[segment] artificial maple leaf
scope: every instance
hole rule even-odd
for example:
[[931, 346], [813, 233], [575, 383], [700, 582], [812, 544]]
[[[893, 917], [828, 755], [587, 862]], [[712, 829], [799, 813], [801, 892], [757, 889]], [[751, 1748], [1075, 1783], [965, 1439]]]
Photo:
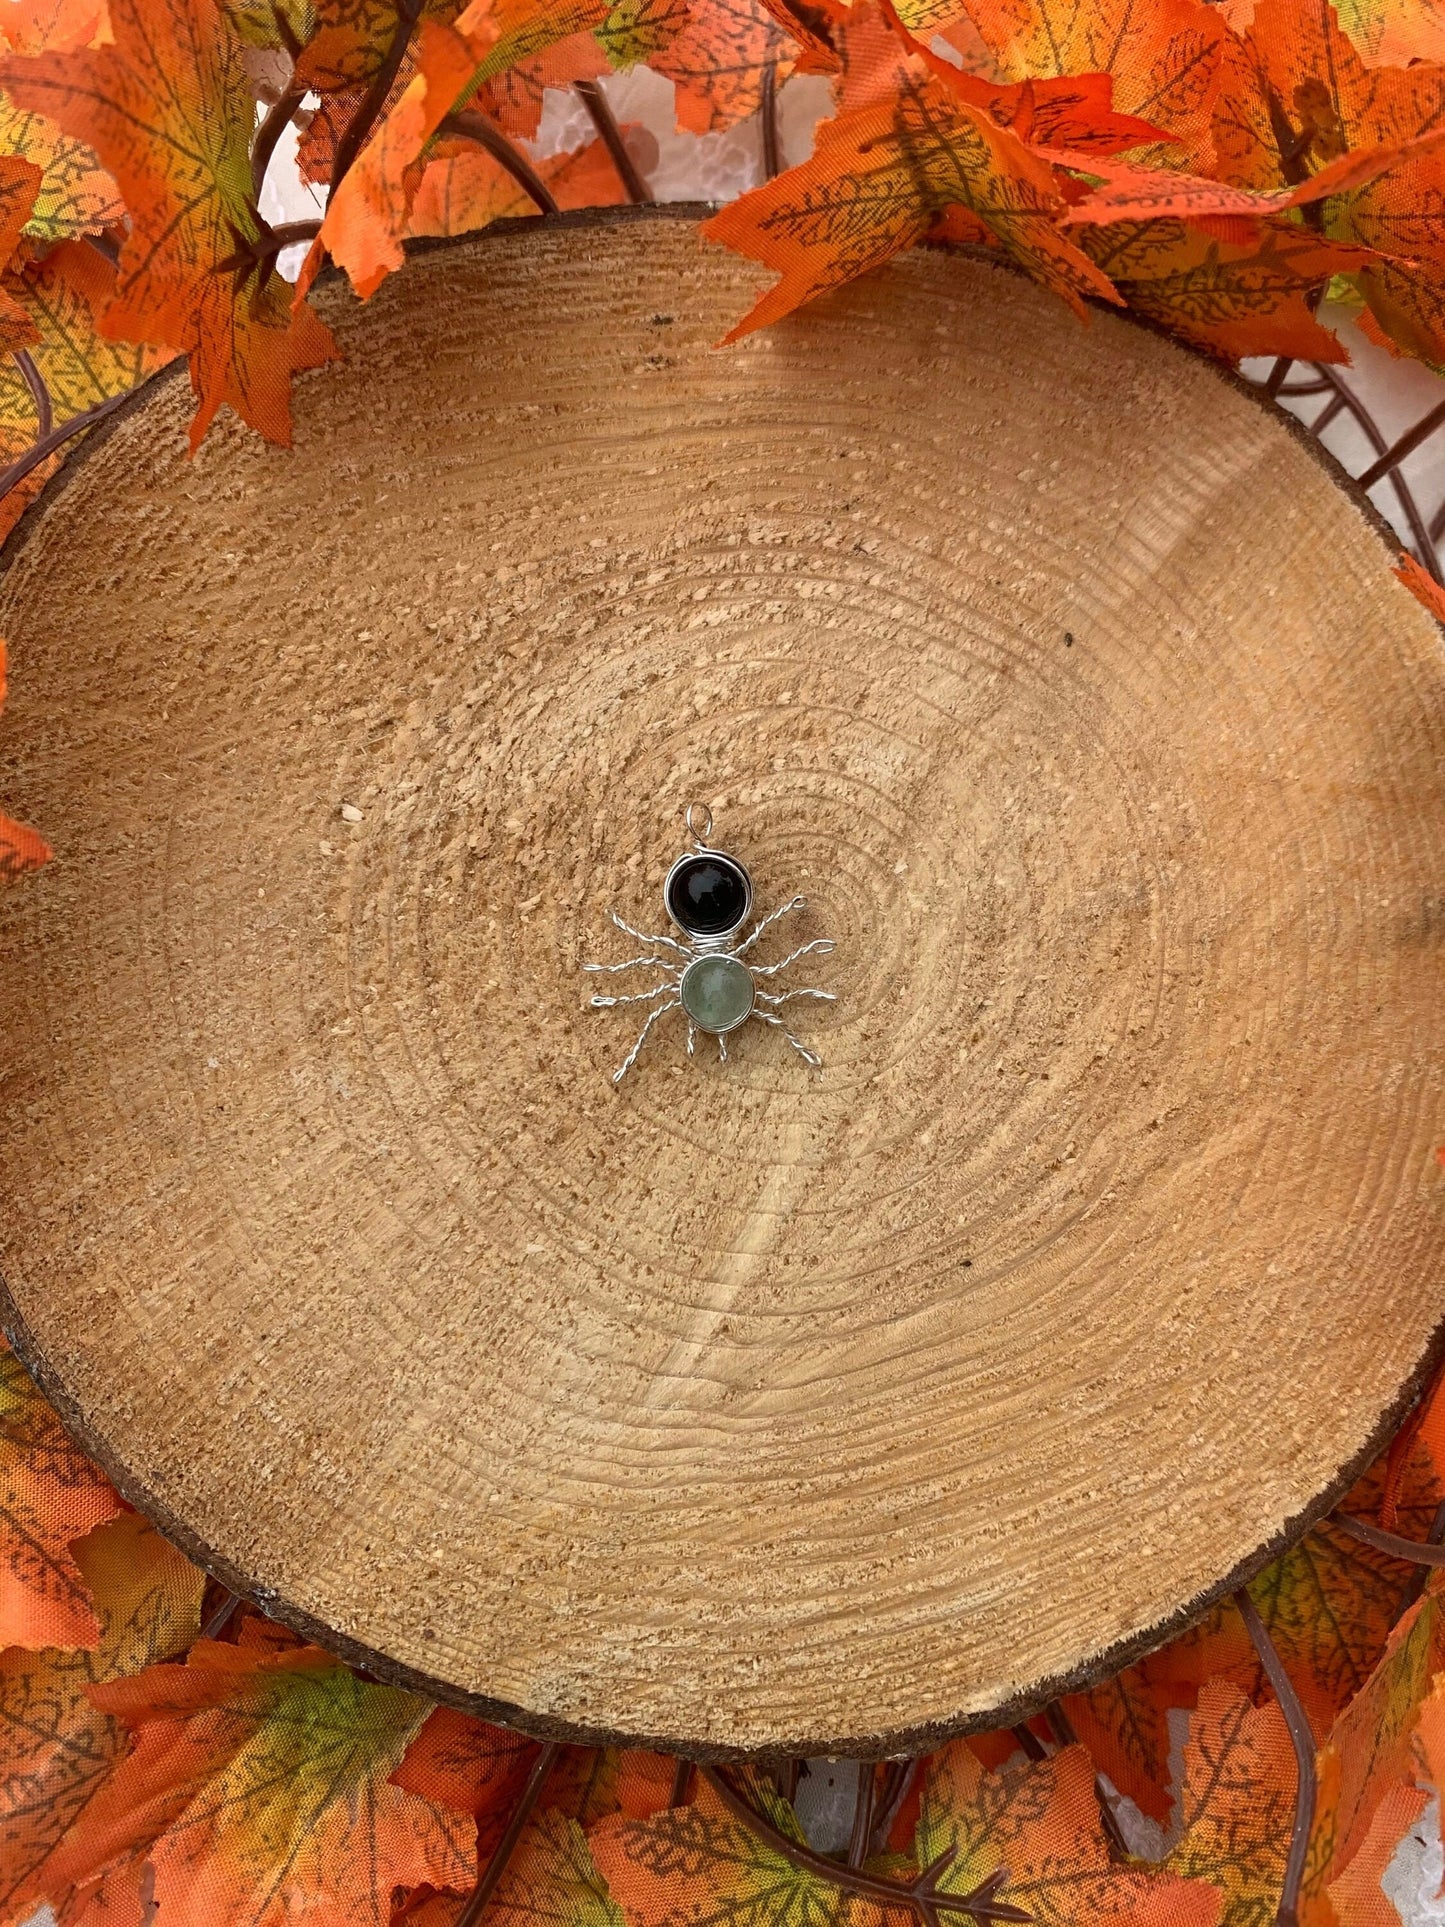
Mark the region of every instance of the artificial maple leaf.
[[101, 323], [106, 334], [186, 351], [198, 404], [190, 436], [194, 448], [223, 401], [274, 441], [290, 443], [289, 387], [292, 371], [320, 365], [336, 353], [330, 332], [303, 303], [293, 313], [289, 293], [270, 272], [273, 256], [248, 269], [246, 252], [263, 238], [252, 195], [248, 140], [254, 109], [240, 44], [210, 0], [111, 0], [110, 22], [115, 44], [0, 61], [0, 83], [18, 105], [49, 116], [67, 132], [90, 145], [121, 188], [133, 225], [122, 248], [116, 290]]
[[30, 316], [39, 338], [30, 355], [47, 386], [56, 420], [61, 423], [114, 396], [127, 393], [175, 357], [172, 349], [113, 338], [100, 332], [100, 320], [114, 296], [117, 268], [88, 244], [67, 241], [47, 251], [42, 259], [25, 265], [7, 284]]
[[[883, 1927], [888, 1911], [861, 1895], [840, 1891], [833, 1883], [793, 1863], [768, 1840], [728, 1810], [709, 1784], [702, 1782], [691, 1805], [662, 1811], [645, 1821], [615, 1815], [599, 1822], [588, 1834], [592, 1856], [629, 1927], [775, 1927], [776, 1922], [830, 1923], [830, 1927]], [[764, 1776], [745, 1775], [746, 1798], [786, 1837], [802, 1845], [805, 1841], [793, 1810]]]
[[769, 72], [779, 88], [793, 70], [796, 47], [761, 0], [701, 0], [683, 29], [650, 59], [654, 69], [675, 83], [677, 126], [697, 135], [724, 131], [758, 111]]
[[500, 1838], [538, 1754], [539, 1745], [523, 1735], [487, 1723], [451, 1708], [437, 1707], [412, 1739], [391, 1778], [393, 1784], [438, 1806], [471, 1816], [477, 1822], [477, 1851], [483, 1863]]
[[944, 209], [959, 204], [983, 223], [995, 242], [1082, 314], [1084, 296], [1119, 300], [1109, 280], [1055, 226], [1062, 205], [1049, 168], [987, 113], [962, 101], [915, 60], [894, 99], [843, 115], [820, 126], [812, 158], [734, 202], [704, 224], [701, 232], [779, 271], [781, 278], [725, 339], [731, 341], [877, 265], [924, 236]]
[[[487, 1927], [625, 1927], [624, 1915], [607, 1890], [580, 1825], [558, 1811], [538, 1813], [529, 1822], [486, 1909]], [[467, 1895], [421, 1890], [394, 1914], [391, 1927], [453, 1927], [467, 1902]]]
[[[24, 159], [0, 154], [0, 268], [9, 263], [14, 256], [41, 182], [41, 169]], [[33, 322], [8, 291], [0, 289], [0, 354], [8, 354], [39, 339]]]
[[[1376, 147], [1405, 147], [1445, 128], [1445, 67], [1420, 62], [1404, 70], [1367, 67], [1341, 30], [1329, 0], [1259, 0], [1247, 42], [1238, 45], [1228, 62], [1214, 119], [1219, 171], [1232, 183], [1258, 188], [1292, 185], [1342, 155]], [[1445, 147], [1418, 148], [1364, 184], [1323, 202], [1323, 228], [1332, 237], [1377, 250], [1383, 258], [1360, 267], [1357, 279], [1368, 309], [1361, 326], [1382, 344], [1435, 361], [1445, 360], [1445, 238], [1438, 215], [1445, 186]]]
[[[99, 231], [122, 222], [125, 212], [117, 187], [89, 147], [65, 134], [43, 115], [25, 112], [0, 95], [0, 152], [21, 157], [41, 168], [42, 179], [25, 231], [46, 242]], [[14, 0], [0, 15], [0, 33], [14, 53], [29, 55], [87, 47], [95, 42], [103, 11], [96, 0]]]
[[1297, 1767], [1284, 1716], [1273, 1702], [1257, 1707], [1231, 1683], [1215, 1679], [1202, 1688], [1185, 1747], [1185, 1782], [1180, 1796], [1182, 1833], [1164, 1864], [1183, 1877], [1213, 1881], [1225, 1895], [1220, 1927], [1249, 1927], [1275, 1918], [1294, 1824]]
[[[1174, 141], [1156, 151], [1157, 165], [1207, 168], [1212, 106], [1225, 30], [1215, 8], [1196, 0], [950, 0], [943, 36], [968, 62], [985, 48], [997, 77], [1012, 80], [1107, 73], [1113, 80], [1113, 106], [1166, 131]], [[927, 23], [907, 4], [899, 8], [908, 25], [918, 32]], [[937, 15], [929, 0], [924, 0], [924, 12]]]
[[[467, 140], [442, 141], [430, 148], [431, 155], [415, 197], [407, 231], [409, 236], [450, 236], [482, 229], [497, 219], [534, 214], [536, 204], [515, 177], [478, 144]], [[562, 153], [538, 163], [537, 171], [561, 209], [621, 205], [628, 197], [604, 143], [598, 139], [577, 150]], [[632, 129], [626, 126], [620, 130], [625, 137]]]
[[43, 1865], [125, 1749], [124, 1729], [90, 1700], [89, 1690], [183, 1651], [197, 1633], [204, 1577], [135, 1514], [124, 1514], [98, 1527], [75, 1545], [75, 1558], [101, 1624], [95, 1651], [49, 1649], [32, 1654], [14, 1646], [0, 1655], [0, 1920], [25, 1919], [51, 1890]]
[[1405, 67], [1416, 61], [1445, 62], [1445, 9], [1440, 0], [1338, 0], [1337, 11], [1341, 27], [1367, 65]]
[[692, 0], [617, 0], [595, 31], [595, 36], [611, 68], [622, 72], [640, 62], [653, 61], [673, 42], [691, 17]]
[[1313, 311], [1321, 289], [1333, 274], [1349, 272], [1369, 256], [1282, 217], [1247, 224], [1243, 240], [1220, 239], [1177, 218], [1130, 221], [1076, 231], [1080, 246], [1110, 278], [1134, 312], [1145, 315], [1198, 348], [1234, 364], [1250, 356], [1279, 356], [1334, 363], [1348, 358], [1337, 337], [1317, 321]]
[[1312, 1920], [1306, 1907], [1301, 1909], [1302, 1927], [1368, 1927], [1402, 1927], [1399, 1914], [1382, 1889], [1382, 1877], [1393, 1860], [1401, 1842], [1428, 1805], [1430, 1796], [1418, 1787], [1398, 1783], [1389, 1788], [1375, 1812], [1368, 1831], [1348, 1866], [1328, 1881], [1326, 1889], [1331, 1919]]
[[1331, 1865], [1336, 1872], [1352, 1864], [1383, 1801], [1408, 1779], [1412, 1737], [1420, 1711], [1437, 1676], [1445, 1669], [1445, 1615], [1441, 1606], [1445, 1576], [1434, 1573], [1423, 1596], [1413, 1603], [1392, 1630], [1382, 1656], [1368, 1679], [1334, 1723], [1329, 1740], [1340, 1761], [1335, 1847]]
[[1162, 1825], [1168, 1821], [1172, 1803], [1169, 1788], [1170, 1737], [1167, 1712], [1173, 1707], [1186, 1705], [1193, 1696], [1154, 1677], [1147, 1660], [1124, 1671], [1085, 1694], [1069, 1695], [1061, 1701], [1064, 1713], [1098, 1769], [1145, 1814]]
[[394, 1886], [461, 1886], [476, 1874], [471, 1824], [390, 1783], [389, 1777], [430, 1709], [413, 1695], [361, 1681], [333, 1657], [309, 1646], [275, 1652], [198, 1640], [182, 1665], [153, 1666], [137, 1677], [94, 1690], [95, 1703], [133, 1730], [134, 1748], [98, 1791], [43, 1870], [51, 1892], [80, 1891], [103, 1874], [148, 1855], [155, 1869], [155, 1895], [164, 1917], [224, 1920], [229, 1927], [278, 1927], [303, 1915], [310, 1927], [385, 1927]]
[[319, 262], [323, 250], [349, 274], [355, 293], [366, 299], [404, 260], [402, 245], [414, 196], [422, 179], [422, 152], [473, 73], [477, 59], [472, 45], [457, 32], [429, 21], [423, 23], [415, 73], [397, 102], [383, 120], [331, 197], [307, 267]]
[[[1367, 1681], [1384, 1652], [1401, 1607], [1405, 1581], [1400, 1564], [1324, 1521], [1250, 1583], [1247, 1590], [1288, 1672], [1318, 1740], [1325, 1740], [1337, 1718]], [[1233, 1603], [1226, 1600], [1192, 1629], [1150, 1658], [1159, 1678], [1177, 1686], [1198, 1686], [1214, 1676], [1223, 1677], [1255, 1700], [1265, 1700], [1270, 1691], [1243, 1623]], [[1370, 1475], [1350, 1509], [1364, 1511], [1380, 1483], [1378, 1471]]]
[[409, 37], [422, 17], [447, 24], [461, 12], [466, 0], [423, 0], [417, 5], [406, 5], [403, 0], [315, 0], [316, 30], [296, 57], [295, 76], [298, 84], [319, 94], [346, 93], [362, 89], [380, 72], [399, 35]]
[[[97, 1648], [102, 1628], [71, 1545], [122, 1511], [122, 1503], [106, 1478], [72, 1443], [54, 1412], [12, 1351], [0, 1348], [0, 1616], [0, 1647]], [[0, 641], [0, 708], [4, 703], [6, 651]], [[0, 826], [0, 874], [6, 873], [5, 829]]]
[[1100, 1820], [1092, 1760], [1081, 1745], [1066, 1746], [1048, 1758], [988, 1773], [967, 1743], [957, 1740], [929, 1761], [915, 1844], [916, 1859], [925, 1867], [951, 1855], [939, 1878], [940, 1890], [963, 1895], [1002, 1869], [1008, 1877], [999, 1897], [1023, 1909], [1037, 1927], [1075, 1927], [1079, 1921], [1128, 1923], [1135, 1927], [1214, 1927], [1220, 1912], [1219, 1892], [1202, 1881], [1117, 1864], [1112, 1857]]
[[53, 854], [49, 846], [38, 832], [0, 812], [0, 881], [14, 881], [20, 876], [43, 866]]
[[[1420, 563], [1413, 555], [1403, 554], [1394, 574], [1441, 624], [1445, 626], [1445, 589]], [[1421, 1446], [1429, 1453], [1438, 1470], [1445, 1462], [1445, 1402], [1438, 1387], [1424, 1415], [1429, 1427], [1427, 1435], [1425, 1423], [1420, 1426]], [[1393, 1495], [1385, 1523], [1389, 1529], [1395, 1529], [1397, 1501]]]
[[476, 104], [509, 135], [531, 140], [538, 133], [546, 90], [568, 88], [580, 80], [594, 79], [610, 71], [608, 59], [595, 33], [588, 30], [567, 36], [539, 54], [513, 65], [486, 83], [479, 92]]

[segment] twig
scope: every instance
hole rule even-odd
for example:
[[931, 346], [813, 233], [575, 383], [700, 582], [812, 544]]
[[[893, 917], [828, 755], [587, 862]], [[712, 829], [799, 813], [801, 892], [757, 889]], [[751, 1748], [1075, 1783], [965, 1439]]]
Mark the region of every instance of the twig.
[[691, 1761], [679, 1758], [675, 1765], [672, 1787], [668, 1804], [672, 1809], [685, 1804], [690, 1790], [693, 1768]]
[[244, 1604], [243, 1596], [228, 1592], [216, 1607], [200, 1630], [199, 1638], [205, 1640], [216, 1640], [232, 1621]]
[[259, 195], [278, 141], [304, 99], [305, 91], [293, 78], [268, 110], [255, 136], [251, 158], [253, 193]]
[[1011, 1729], [1016, 1740], [1027, 1757], [1033, 1761], [1041, 1761], [1048, 1757], [1047, 1748], [1026, 1724], [1018, 1724]]
[[886, 1781], [873, 1825], [872, 1850], [877, 1853], [885, 1850], [894, 1825], [912, 1788], [921, 1764], [918, 1758], [893, 1762], [889, 1777]]
[[331, 173], [330, 188], [333, 195], [347, 174], [385, 103], [405, 56], [422, 10], [423, 0], [399, 0], [396, 26], [381, 66], [336, 144]]
[[561, 211], [550, 189], [524, 154], [495, 125], [479, 112], [464, 110], [449, 115], [442, 121], [439, 132], [473, 140], [483, 146], [519, 183], [542, 212], [554, 214]]
[[50, 434], [54, 425], [52, 401], [46, 382], [28, 351], [22, 348], [16, 351], [15, 358], [37, 407], [37, 438], [42, 439]]
[[782, 171], [779, 130], [777, 112], [776, 61], [769, 61], [762, 70], [760, 106], [759, 110], [762, 145], [762, 166], [765, 180], [772, 180]]
[[1246, 1590], [1241, 1589], [1233, 1596], [1263, 1669], [1274, 1691], [1294, 1749], [1298, 1769], [1294, 1823], [1276, 1918], [1280, 1927], [1297, 1927], [1298, 1905], [1314, 1816], [1316, 1797], [1315, 1745], [1313, 1733], [1298, 1697], [1271, 1638]]
[[606, 148], [631, 203], [644, 204], [651, 201], [652, 196], [625, 144], [618, 123], [604, 92], [597, 80], [585, 79], [575, 83], [575, 88]]
[[1445, 1546], [1431, 1542], [1415, 1541], [1380, 1529], [1350, 1515], [1334, 1514], [1329, 1522], [1358, 1541], [1400, 1560], [1426, 1567], [1445, 1567]]
[[861, 1760], [858, 1764], [858, 1775], [853, 1820], [846, 1856], [848, 1867], [859, 1868], [867, 1857], [873, 1828], [876, 1776], [873, 1763]]
[[731, 1812], [776, 1851], [800, 1869], [848, 1890], [867, 1894], [891, 1906], [912, 1908], [923, 1927], [934, 1927], [939, 1910], [969, 1915], [978, 1920], [1030, 1922], [1033, 1918], [1023, 1910], [994, 1898], [1007, 1879], [1006, 1870], [1000, 1868], [968, 1893], [959, 1895], [940, 1890], [936, 1885], [956, 1856], [951, 1849], [920, 1872], [913, 1884], [903, 1885], [826, 1857], [789, 1838], [749, 1804], [717, 1767], [701, 1763], [697, 1769]]
[[118, 266], [121, 250], [120, 245], [105, 234], [87, 233], [82, 238], [87, 244], [113, 267]]
[[1445, 422], [1445, 402], [1441, 402], [1429, 411], [1393, 444], [1383, 452], [1375, 462], [1356, 478], [1359, 487], [1367, 491], [1392, 471]]
[[1277, 400], [1293, 363], [1290, 357], [1279, 357], [1275, 361], [1269, 375], [1264, 384], [1264, 393], [1269, 400]]
[[505, 1830], [456, 1922], [454, 1927], [476, 1927], [509, 1862], [528, 1819], [536, 1805], [560, 1751], [559, 1742], [549, 1742], [543, 1745]]

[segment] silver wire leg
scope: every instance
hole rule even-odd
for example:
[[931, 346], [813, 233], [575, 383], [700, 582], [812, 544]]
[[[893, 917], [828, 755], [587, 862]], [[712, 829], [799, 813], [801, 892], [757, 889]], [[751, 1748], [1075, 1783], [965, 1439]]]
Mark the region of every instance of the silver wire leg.
[[690, 1021], [688, 1027], [686, 1048], [687, 1054], [691, 1059], [695, 1054], [696, 1034], [696, 1025]]
[[653, 966], [675, 971], [677, 966], [672, 958], [644, 955], [617, 963], [609, 964], [588, 962], [581, 965], [581, 969], [585, 972], [596, 974], [612, 974], [644, 966]]
[[615, 1086], [619, 1085], [635, 1063], [649, 1033], [656, 1022], [669, 1011], [681, 1007], [680, 997], [674, 996], [669, 1002], [658, 1005], [649, 1014], [632, 1048], [614, 1073], [612, 1080]]
[[774, 964], [763, 966], [752, 966], [754, 975], [760, 977], [774, 976], [804, 957], [810, 955], [831, 955], [837, 947], [833, 939], [816, 939], [796, 949]]
[[786, 915], [806, 909], [806, 898], [800, 894], [776, 909], [760, 920], [751, 933], [737, 948], [733, 954], [739, 956], [750, 948], [773, 924]]
[[753, 1017], [766, 1024], [779, 1028], [791, 1046], [811, 1068], [818, 1068], [822, 1065], [820, 1057], [803, 1044], [782, 1019], [770, 1012], [755, 1008], [752, 1013]]
[[629, 924], [614, 910], [609, 913], [610, 919], [616, 928], [633, 939], [649, 947], [665, 947], [686, 957], [690, 954], [684, 945], [671, 937], [663, 934], [652, 934], [640, 931]]
[[590, 998], [590, 1007], [600, 1009], [640, 1003], [647, 1003], [676, 990], [678, 980], [674, 971], [667, 981], [643, 993], [615, 996], [595, 994]]
[[719, 1055], [720, 1061], [724, 1063], [728, 1061], [728, 1054], [724, 1035], [718, 1033], [718, 1039]]
[[798, 987], [779, 994], [773, 994], [761, 991], [755, 992], [757, 1001], [776, 1007], [798, 998], [807, 998], [832, 1003], [837, 1001], [835, 994], [816, 987]]

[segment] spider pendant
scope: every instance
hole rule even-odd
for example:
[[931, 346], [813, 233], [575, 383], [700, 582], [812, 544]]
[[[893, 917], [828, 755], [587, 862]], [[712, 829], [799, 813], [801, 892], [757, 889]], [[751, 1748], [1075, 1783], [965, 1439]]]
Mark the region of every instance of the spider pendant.
[[752, 911], [752, 883], [741, 861], [711, 845], [712, 813], [693, 804], [684, 815], [692, 846], [675, 861], [663, 885], [664, 906], [680, 937], [638, 931], [613, 910], [610, 921], [621, 931], [647, 947], [645, 953], [616, 964], [584, 963], [584, 971], [602, 975], [647, 968], [663, 974], [655, 988], [632, 995], [593, 995], [591, 1008], [651, 1005], [636, 1041], [612, 1077], [617, 1086], [633, 1067], [655, 1023], [673, 1010], [682, 1009], [688, 1021], [687, 1054], [694, 1055], [698, 1031], [717, 1037], [720, 1059], [727, 1061], [726, 1037], [752, 1018], [778, 1030], [809, 1066], [816, 1069], [822, 1060], [797, 1037], [778, 1013], [783, 1005], [800, 998], [834, 1002], [833, 993], [809, 986], [774, 992], [764, 986], [805, 956], [832, 954], [833, 939], [814, 939], [772, 964], [753, 964], [745, 955], [777, 920], [806, 908], [800, 894], [762, 918], [741, 942], [735, 941]]

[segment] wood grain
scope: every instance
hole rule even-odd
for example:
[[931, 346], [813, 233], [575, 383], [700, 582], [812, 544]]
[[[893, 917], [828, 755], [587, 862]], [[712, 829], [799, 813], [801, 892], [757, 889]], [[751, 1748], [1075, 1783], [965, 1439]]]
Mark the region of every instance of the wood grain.
[[[129, 1491], [216, 1569], [380, 1670], [549, 1731], [642, 1735], [698, 1752], [889, 1748], [990, 1719], [1147, 1645], [1314, 1515], [1418, 1383], [1445, 1307], [1440, 1170], [1445, 707], [1438, 631], [1398, 583], [1361, 507], [1277, 419], [1199, 360], [1110, 316], [1085, 329], [1028, 284], [979, 261], [914, 257], [734, 352], [711, 347], [752, 294], [751, 271], [672, 219], [525, 228], [417, 259], [366, 307], [326, 294], [347, 361], [299, 385], [294, 454], [225, 425], [188, 461], [182, 383], [159, 385], [35, 517], [0, 591], [13, 664], [0, 796], [57, 847], [51, 871], [0, 898], [0, 1259], [19, 1345]], [[651, 928], [692, 798], [752, 870], [760, 911], [806, 892], [797, 940], [832, 934], [816, 1076], [759, 1026], [689, 1063], [679, 1017], [659, 1027], [620, 1094], [608, 1081], [636, 1026], [588, 1008], [582, 961], [626, 956], [608, 909]]]

